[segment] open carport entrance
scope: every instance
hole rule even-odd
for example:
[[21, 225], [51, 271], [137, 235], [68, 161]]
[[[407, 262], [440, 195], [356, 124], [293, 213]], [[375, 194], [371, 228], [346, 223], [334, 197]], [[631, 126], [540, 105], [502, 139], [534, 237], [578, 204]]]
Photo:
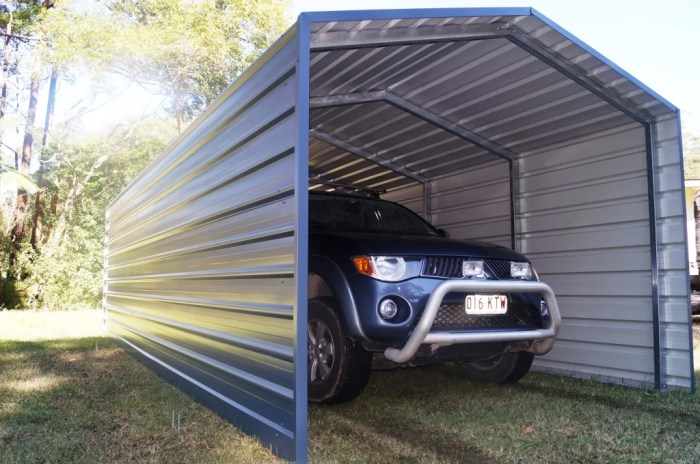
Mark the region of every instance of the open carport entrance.
[[309, 173], [311, 189], [328, 189], [330, 182], [387, 190], [384, 197], [407, 205], [456, 238], [479, 239], [508, 246], [529, 255], [543, 278], [556, 291], [565, 321], [555, 350], [536, 364], [540, 369], [659, 389], [671, 387], [693, 388], [687, 304], [687, 261], [684, 250], [681, 158], [677, 109], [542, 16], [530, 9], [388, 12], [310, 13], [309, 100]]

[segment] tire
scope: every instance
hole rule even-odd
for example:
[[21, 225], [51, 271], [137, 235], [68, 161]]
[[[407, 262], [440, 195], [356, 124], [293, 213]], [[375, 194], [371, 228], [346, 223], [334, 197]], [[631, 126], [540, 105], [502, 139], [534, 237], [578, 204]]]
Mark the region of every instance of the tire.
[[332, 299], [310, 299], [308, 306], [307, 340], [308, 352], [308, 398], [310, 402], [325, 404], [337, 404], [353, 400], [360, 395], [368, 382], [372, 363], [372, 353], [367, 351], [363, 347], [348, 336], [336, 309], [337, 305]]
[[467, 380], [483, 383], [498, 384], [513, 384], [520, 380], [529, 370], [532, 365], [534, 354], [524, 351], [519, 352], [508, 352], [485, 361], [472, 363], [457, 363], [456, 367], [459, 373]]

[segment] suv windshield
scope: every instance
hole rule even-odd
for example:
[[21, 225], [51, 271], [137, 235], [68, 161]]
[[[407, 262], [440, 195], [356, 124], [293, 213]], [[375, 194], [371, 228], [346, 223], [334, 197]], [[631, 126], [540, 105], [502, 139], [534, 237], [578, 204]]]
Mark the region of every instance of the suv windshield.
[[326, 196], [317, 195], [309, 198], [310, 202], [309, 219], [311, 231], [348, 231], [413, 235], [426, 235], [439, 236], [439, 232], [426, 222], [409, 210], [397, 204], [383, 201], [363, 198]]

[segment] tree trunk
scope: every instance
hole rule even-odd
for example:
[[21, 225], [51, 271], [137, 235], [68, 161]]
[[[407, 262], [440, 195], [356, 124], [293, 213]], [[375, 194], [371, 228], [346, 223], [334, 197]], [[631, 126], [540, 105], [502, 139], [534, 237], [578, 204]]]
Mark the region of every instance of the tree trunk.
[[[35, 208], [30, 243], [35, 250], [41, 248], [45, 208], [45, 187], [46, 163], [40, 160], [38, 184], [39, 186], [35, 201]], [[46, 115], [42, 141], [42, 149], [46, 146], [51, 126], [55, 104], [57, 77], [58, 77], [55, 68], [51, 74]]]
[[9, 67], [9, 62], [11, 51], [10, 43], [11, 37], [10, 38], [11, 25], [8, 21], [7, 30], [8, 35], [5, 39], [5, 45], [3, 50], [2, 73], [0, 77], [0, 118], [4, 117], [7, 95], [7, 87]]
[[52, 237], [54, 236], [55, 227], [55, 223], [57, 212], [58, 201], [59, 199], [58, 192], [54, 192], [51, 196], [51, 200], [49, 210], [50, 216], [52, 220], [47, 227], [46, 237], [45, 238], [44, 243], [48, 243], [52, 241]]
[[[38, 55], [35, 55], [30, 87], [30, 96], [25, 126], [25, 130], [21, 160], [19, 167], [19, 172], [29, 176], [32, 157], [32, 150], [34, 138], [34, 129], [38, 99], [40, 80], [41, 61]], [[17, 196], [17, 202], [14, 213], [13, 224], [13, 229], [11, 235], [11, 244], [9, 256], [9, 266], [8, 275], [16, 269], [17, 265], [17, 255], [22, 241], [25, 235], [25, 219], [28, 202], [27, 192], [23, 189], [18, 189]]]
[[[10, 43], [12, 31], [12, 16], [10, 12], [10, 17], [7, 24], [5, 41], [3, 50], [2, 69], [0, 77], [0, 120], [5, 116], [5, 109], [7, 102], [7, 87], [9, 67], [9, 63], [11, 51]], [[0, 131], [0, 147], [2, 140], [2, 131]]]

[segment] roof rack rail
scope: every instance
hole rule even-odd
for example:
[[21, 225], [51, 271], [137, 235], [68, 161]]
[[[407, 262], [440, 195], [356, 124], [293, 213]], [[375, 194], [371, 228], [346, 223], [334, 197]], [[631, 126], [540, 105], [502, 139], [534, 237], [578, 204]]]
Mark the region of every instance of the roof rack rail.
[[386, 190], [347, 184], [333, 182], [315, 179], [309, 179], [309, 184], [316, 184], [331, 187], [343, 193], [350, 193], [364, 195], [378, 199], [380, 195], [386, 193]]

